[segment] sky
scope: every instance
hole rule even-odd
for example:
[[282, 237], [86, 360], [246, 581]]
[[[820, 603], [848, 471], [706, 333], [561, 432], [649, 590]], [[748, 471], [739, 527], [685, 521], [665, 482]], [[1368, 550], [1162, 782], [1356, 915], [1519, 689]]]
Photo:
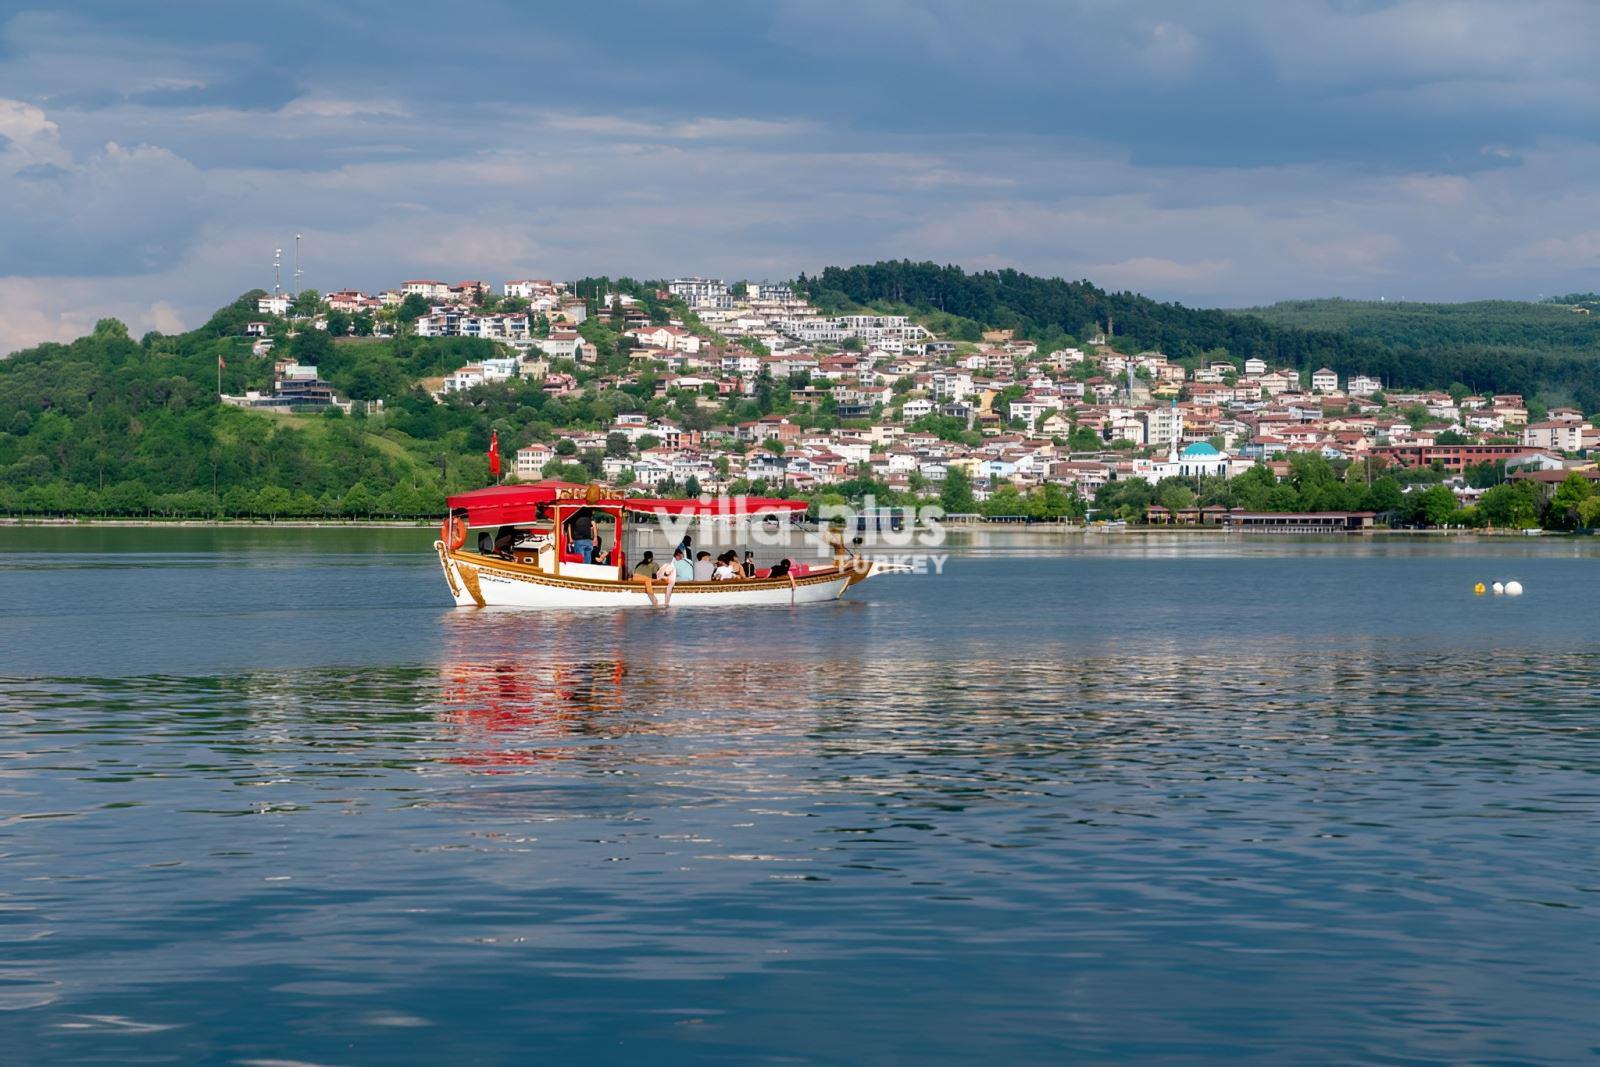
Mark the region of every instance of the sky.
[[1403, 299], [1529, 298], [1600, 286], [1600, 0], [794, 0], [556, 4], [474, 2], [60, 3], [0, 0], [0, 352], [79, 335], [110, 314], [135, 331], [188, 329], [247, 289], [273, 286], [272, 255], [301, 234], [302, 287], [375, 291], [418, 276], [447, 281], [612, 274], [777, 279], [836, 265], [904, 257], [1057, 275], [1200, 306], [1240, 306], [1313, 296]]

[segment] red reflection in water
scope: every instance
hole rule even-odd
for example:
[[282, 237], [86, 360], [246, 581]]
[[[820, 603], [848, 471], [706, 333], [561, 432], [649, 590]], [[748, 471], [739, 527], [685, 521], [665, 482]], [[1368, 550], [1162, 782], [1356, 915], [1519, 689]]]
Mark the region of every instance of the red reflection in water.
[[488, 611], [451, 613], [445, 617], [439, 719], [452, 726], [462, 745], [446, 762], [491, 772], [596, 754], [595, 745], [645, 733], [707, 737], [712, 745], [689, 752], [634, 751], [627, 758], [634, 761], [673, 762], [734, 758], [746, 752], [753, 739], [796, 728], [795, 715], [808, 707], [812, 683], [837, 684], [847, 669], [827, 662], [758, 661], [734, 663], [655, 654], [647, 648], [630, 650], [629, 623], [620, 613], [563, 616]]

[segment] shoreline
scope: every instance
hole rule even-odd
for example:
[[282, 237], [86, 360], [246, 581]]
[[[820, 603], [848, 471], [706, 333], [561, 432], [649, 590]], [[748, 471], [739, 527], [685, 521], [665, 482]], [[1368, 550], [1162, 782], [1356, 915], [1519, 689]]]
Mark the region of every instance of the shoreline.
[[349, 521], [304, 519], [260, 520], [153, 519], [70, 518], [60, 517], [0, 517], [0, 527], [11, 528], [39, 527], [58, 528], [78, 527], [174, 528], [250, 528], [263, 529], [286, 528], [347, 529], [436, 529], [432, 520], [355, 520]]
[[[1532, 534], [1519, 530], [1487, 529], [1372, 529], [1356, 532], [1237, 530], [1214, 526], [1134, 525], [1114, 528], [1094, 527], [1070, 523], [1041, 522], [1037, 523], [977, 523], [941, 524], [947, 534], [1052, 534], [1113, 537], [1173, 534], [1181, 536], [1211, 535], [1228, 537], [1279, 538], [1287, 536], [1314, 536], [1360, 538], [1454, 538], [1505, 537], [1574, 538], [1585, 536], [1574, 532], [1540, 530]], [[265, 520], [243, 519], [134, 519], [0, 516], [0, 528], [56, 528], [315, 529], [338, 530], [380, 529], [429, 530], [436, 528], [431, 520], [353, 520], [301, 519]]]

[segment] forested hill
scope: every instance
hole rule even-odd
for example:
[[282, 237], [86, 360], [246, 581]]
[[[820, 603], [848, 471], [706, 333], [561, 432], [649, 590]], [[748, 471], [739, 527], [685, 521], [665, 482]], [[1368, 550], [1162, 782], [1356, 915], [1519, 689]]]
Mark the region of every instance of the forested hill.
[[1279, 326], [1339, 332], [1354, 337], [1407, 348], [1478, 344], [1600, 354], [1600, 316], [1579, 302], [1482, 301], [1459, 303], [1430, 303], [1403, 301], [1362, 301], [1339, 299], [1287, 301], [1244, 311]]
[[[254, 355], [243, 324], [259, 318], [255, 291], [224, 308], [202, 327], [184, 334], [131, 337], [123, 323], [110, 318], [71, 344], [47, 343], [0, 360], [0, 513], [308, 515], [437, 514], [445, 491], [483, 485], [487, 477], [483, 455], [492, 416], [503, 414], [511, 399], [480, 409], [436, 404], [413, 386], [416, 378], [438, 374], [496, 352], [492, 343], [473, 339], [363, 338], [337, 344], [322, 330], [307, 330], [288, 340], [278, 323], [279, 347], [270, 355]], [[274, 353], [313, 363], [344, 395], [387, 402], [383, 419], [273, 415], [221, 405], [217, 399], [218, 371], [226, 393], [271, 389]]]
[[1366, 373], [1397, 387], [1443, 388], [1460, 381], [1476, 391], [1517, 392], [1592, 409], [1600, 407], [1600, 347], [1596, 338], [1597, 319], [1555, 306], [1501, 302], [1459, 305], [1399, 305], [1451, 310], [1384, 321], [1395, 328], [1378, 328], [1379, 316], [1366, 319], [1340, 310], [1369, 307], [1354, 301], [1306, 301], [1247, 311], [1195, 309], [1126, 292], [1110, 293], [1087, 282], [1039, 277], [1012, 270], [965, 272], [959, 267], [901, 260], [845, 268], [831, 267], [799, 283], [821, 307], [898, 307], [929, 314], [961, 317], [985, 328], [1012, 328], [1048, 346], [1066, 338], [1082, 338], [1110, 326], [1119, 347], [1154, 348], [1179, 358], [1223, 348], [1234, 359], [1253, 356], [1302, 368], [1329, 366], [1343, 374]]

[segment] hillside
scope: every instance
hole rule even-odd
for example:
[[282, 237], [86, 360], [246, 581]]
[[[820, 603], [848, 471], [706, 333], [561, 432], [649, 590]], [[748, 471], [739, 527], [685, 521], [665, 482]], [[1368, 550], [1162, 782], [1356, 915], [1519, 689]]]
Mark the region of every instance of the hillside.
[[1383, 302], [1334, 299], [1285, 301], [1264, 307], [1242, 309], [1242, 313], [1257, 317], [1279, 326], [1335, 332], [1388, 345], [1414, 349], [1442, 345], [1486, 345], [1539, 350], [1581, 352], [1600, 355], [1600, 314], [1576, 312], [1567, 304], [1508, 301], [1483, 301], [1448, 304], [1388, 301]]
[[[67, 345], [45, 344], [0, 361], [0, 511], [198, 515], [217, 514], [437, 514], [442, 508], [443, 489], [483, 484], [487, 419], [472, 410], [450, 410], [412, 391], [412, 378], [461, 365], [493, 348], [485, 342], [399, 339], [339, 345], [319, 330], [285, 342], [277, 351], [314, 362], [347, 396], [388, 400], [391, 410], [381, 418], [267, 414], [221, 405], [217, 400], [218, 360], [223, 359], [222, 388], [231, 393], [270, 387], [273, 357], [251, 355], [251, 339], [240, 336], [243, 320], [256, 318], [253, 292], [225, 308], [198, 330], [171, 336], [153, 333], [136, 342], [118, 320], [101, 320], [94, 332]], [[441, 484], [440, 456], [449, 474]]]
[[[446, 494], [489, 484], [486, 451], [492, 430], [499, 432], [507, 465], [519, 443], [554, 440], [558, 429], [607, 427], [618, 411], [640, 411], [702, 427], [709, 417], [689, 398], [655, 398], [653, 371], [625, 378], [630, 343], [601, 321], [579, 327], [600, 354], [598, 364], [580, 372], [590, 387], [564, 396], [552, 396], [535, 380], [519, 378], [436, 400], [419, 382], [504, 352], [493, 342], [469, 338], [341, 336], [260, 313], [254, 290], [218, 311], [203, 327], [176, 336], [152, 332], [135, 341], [119, 320], [103, 319], [92, 333], [69, 344], [47, 343], [0, 360], [0, 513], [195, 516], [438, 516]], [[224, 405], [217, 400], [219, 357], [222, 392], [270, 391], [274, 360], [285, 356], [312, 366], [344, 397], [359, 402], [353, 415], [268, 413]], [[601, 277], [577, 282], [585, 291], [628, 292], [660, 322], [670, 310], [655, 298], [656, 285]], [[576, 455], [559, 450], [567, 477], [598, 477], [599, 452]], [[271, 354], [254, 355], [245, 324], [267, 318]], [[751, 419], [772, 409], [750, 401], [730, 405], [728, 415]]]
[[1369, 374], [1398, 387], [1439, 388], [1462, 382], [1474, 390], [1541, 396], [1547, 403], [1574, 403], [1590, 411], [1600, 406], [1600, 316], [1576, 314], [1557, 305], [1504, 302], [1451, 305], [1397, 305], [1393, 318], [1385, 305], [1346, 301], [1301, 301], [1242, 311], [1195, 309], [1130, 293], [1111, 293], [1085, 281], [1043, 278], [1012, 270], [973, 272], [929, 262], [891, 261], [845, 268], [831, 267], [800, 283], [822, 307], [886, 302], [973, 320], [987, 328], [1012, 328], [1046, 345], [1111, 327], [1119, 348], [1155, 348], [1179, 358], [1220, 349], [1236, 359], [1254, 356], [1308, 370], [1325, 364], [1343, 375]]
[[[505, 352], [494, 342], [468, 337], [417, 337], [417, 315], [429, 309], [418, 295], [384, 307], [364, 322], [330, 311], [313, 290], [298, 294], [287, 318], [260, 311], [259, 291], [244, 294], [195, 331], [135, 339], [113, 318], [71, 344], [44, 344], [0, 361], [0, 513], [197, 516], [426, 516], [440, 514], [445, 494], [487, 484], [486, 446], [497, 431], [507, 465], [521, 445], [546, 442], [554, 458], [541, 472], [580, 481], [647, 471], [655, 488], [708, 484], [788, 490], [791, 470], [843, 496], [863, 489], [866, 464], [839, 470], [831, 445], [769, 463], [743, 434], [713, 434], [714, 444], [670, 468], [644, 454], [672, 427], [693, 433], [778, 415], [819, 434], [900, 418], [900, 404], [923, 389], [918, 370], [898, 370], [873, 383], [811, 377], [835, 346], [819, 344], [808, 368], [772, 374], [760, 348], [733, 350], [660, 282], [589, 277], [572, 284], [589, 298], [583, 364], [556, 360], [549, 369], [574, 377], [547, 392], [543, 379], [519, 376], [436, 397], [420, 384]], [[1532, 409], [1570, 403], [1600, 411], [1600, 324], [1562, 304], [1389, 305], [1305, 300], [1246, 312], [1194, 309], [1077, 282], [902, 261], [828, 270], [797, 282], [821, 310], [911, 314], [947, 341], [978, 342], [986, 329], [1009, 328], [1039, 342], [1043, 355], [1110, 329], [1114, 347], [1130, 353], [1155, 348], [1188, 363], [1259, 356], [1271, 365], [1380, 375], [1388, 387], [1525, 394]], [[274, 362], [285, 357], [314, 367], [355, 409], [314, 414], [273, 414], [221, 404], [217, 387], [229, 394], [271, 390]], [[1052, 413], [1095, 415], [1078, 399], [1030, 400], [1015, 381], [998, 392], [1011, 430], [1039, 429]], [[624, 327], [682, 321], [680, 359], [640, 358]], [[926, 410], [907, 424], [970, 449], [981, 439], [976, 428], [919, 397]], [[1078, 428], [1069, 420], [1058, 446], [1088, 451], [1132, 443]], [[686, 388], [658, 388], [659, 378], [707, 343]], [[614, 432], [618, 413], [639, 413], [653, 428], [643, 435]], [[1082, 379], [1102, 372], [1092, 356], [1061, 372]], [[510, 298], [481, 293], [476, 309], [489, 313]], [[1006, 373], [1046, 374], [1006, 357]], [[1404, 416], [1414, 426], [1428, 418], [1421, 406]], [[919, 468], [910, 496], [930, 487]], [[548, 336], [541, 315], [529, 341]], [[863, 338], [851, 334], [844, 346], [863, 351]]]

